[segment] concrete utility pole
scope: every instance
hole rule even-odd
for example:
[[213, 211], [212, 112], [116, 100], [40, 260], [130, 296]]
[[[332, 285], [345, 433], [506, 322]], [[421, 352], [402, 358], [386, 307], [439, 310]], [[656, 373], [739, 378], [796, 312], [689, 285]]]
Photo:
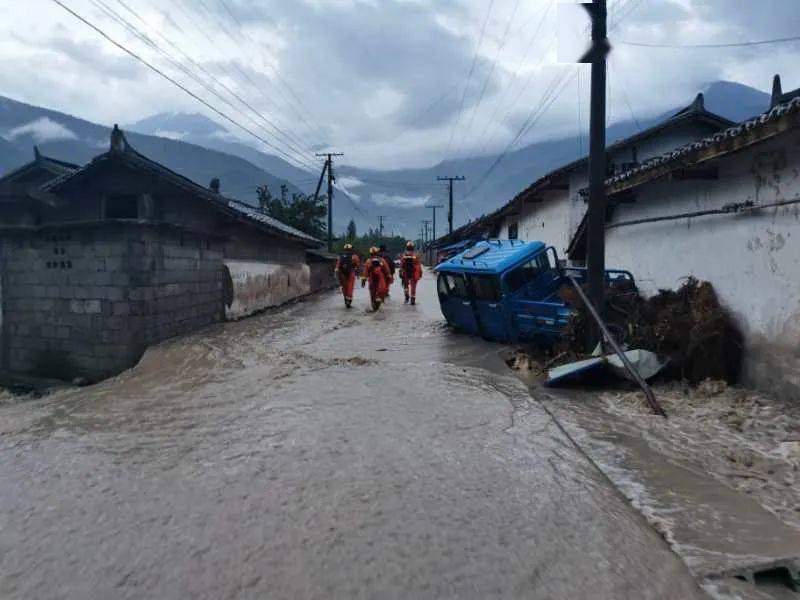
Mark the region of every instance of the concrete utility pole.
[[[607, 0], [594, 0], [593, 4], [583, 4], [590, 14], [592, 22], [592, 45], [588, 52], [582, 57], [580, 62], [591, 63], [591, 95], [589, 173], [589, 200], [587, 214], [587, 274], [589, 298], [602, 316], [604, 312], [605, 272], [605, 221], [606, 205], [605, 188], [606, 166], [606, 58], [610, 50], [607, 38]], [[589, 343], [590, 347], [596, 344], [600, 337], [600, 333], [597, 327], [592, 327]]]
[[380, 238], [383, 238], [384, 226], [384, 219], [388, 217], [386, 216], [380, 215], [378, 216], [379, 220], [379, 234]]
[[465, 181], [465, 176], [459, 176], [451, 177], [449, 176], [445, 177], [437, 177], [437, 181], [449, 181], [449, 199], [448, 222], [448, 233], [452, 233], [453, 229], [453, 181]]
[[332, 216], [333, 198], [334, 190], [333, 185], [335, 178], [333, 171], [333, 157], [343, 156], [343, 153], [317, 153], [316, 156], [321, 157], [326, 157], [325, 165], [322, 171], [315, 195], [315, 200], [317, 199], [322, 180], [326, 170], [328, 175], [328, 214], [327, 237], [328, 252], [332, 252], [333, 248], [333, 221]]
[[[435, 241], [437, 239], [436, 234], [436, 210], [439, 208], [443, 208], [443, 205], [429, 205], [425, 208], [432, 208], [432, 241]], [[433, 265], [433, 252], [431, 247], [429, 254], [429, 262]]]
[[424, 227], [423, 248], [423, 252], [427, 252], [430, 241], [429, 232], [429, 226], [432, 222], [429, 220], [423, 220], [422, 223]]

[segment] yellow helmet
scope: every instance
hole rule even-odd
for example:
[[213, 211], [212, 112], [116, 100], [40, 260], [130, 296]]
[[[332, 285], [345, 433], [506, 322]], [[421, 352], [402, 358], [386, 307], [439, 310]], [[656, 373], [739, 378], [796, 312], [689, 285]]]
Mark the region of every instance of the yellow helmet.
[[353, 250], [353, 245], [349, 243], [345, 243], [343, 247], [344, 250]]
[[406, 244], [406, 249], [409, 250], [414, 250], [414, 244], [412, 241], [408, 241]]
[[369, 251], [371, 255], [377, 255], [379, 251], [378, 248], [373, 246], [374, 247], [371, 247]]

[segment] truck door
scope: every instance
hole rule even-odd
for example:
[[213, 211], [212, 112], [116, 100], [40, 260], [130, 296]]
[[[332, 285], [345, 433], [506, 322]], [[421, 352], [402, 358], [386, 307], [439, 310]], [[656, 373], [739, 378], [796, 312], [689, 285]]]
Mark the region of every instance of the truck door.
[[547, 339], [552, 340], [559, 336], [569, 318], [569, 311], [557, 296], [558, 272], [551, 263], [546, 251], [542, 251], [524, 264], [504, 274], [503, 279], [505, 287], [509, 294], [509, 303], [511, 315], [511, 327], [519, 340]]
[[495, 275], [468, 275], [468, 283], [473, 297], [480, 333], [485, 338], [498, 341], [505, 341], [509, 340], [508, 321], [508, 316], [503, 303], [499, 277]]
[[478, 334], [478, 327], [471, 301], [463, 275], [454, 273], [442, 272], [438, 276], [437, 287], [442, 313], [449, 324], [470, 334]]

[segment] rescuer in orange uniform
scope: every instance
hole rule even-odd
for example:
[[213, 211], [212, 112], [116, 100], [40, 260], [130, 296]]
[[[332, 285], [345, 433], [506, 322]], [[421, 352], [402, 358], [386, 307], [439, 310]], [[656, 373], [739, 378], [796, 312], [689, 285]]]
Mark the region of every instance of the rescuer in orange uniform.
[[335, 271], [339, 281], [344, 298], [345, 306], [350, 309], [352, 302], [355, 282], [360, 266], [360, 260], [357, 254], [354, 253], [352, 244], [346, 243], [343, 248], [343, 252], [340, 255], [337, 260]]
[[387, 294], [389, 281], [391, 280], [391, 271], [385, 259], [380, 256], [378, 248], [372, 247], [370, 250], [370, 255], [365, 261], [362, 276], [362, 288], [369, 282], [369, 289], [373, 310], [377, 311], [383, 302]]
[[410, 303], [415, 306], [416, 298], [416, 292], [417, 282], [421, 279], [423, 274], [422, 265], [419, 259], [414, 252], [414, 245], [410, 240], [406, 245], [406, 250], [401, 259], [400, 264], [400, 274], [405, 294], [405, 303]]

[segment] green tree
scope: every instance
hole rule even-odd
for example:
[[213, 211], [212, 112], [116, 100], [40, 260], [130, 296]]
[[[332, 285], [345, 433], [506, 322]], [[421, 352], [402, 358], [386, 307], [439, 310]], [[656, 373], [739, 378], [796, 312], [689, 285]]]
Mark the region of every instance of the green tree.
[[353, 219], [351, 219], [348, 224], [346, 232], [346, 239], [350, 242], [354, 241], [357, 236], [357, 232], [356, 225]]
[[313, 197], [302, 194], [293, 194], [292, 199], [287, 199], [287, 186], [281, 186], [281, 198], [276, 198], [272, 196], [267, 186], [263, 185], [257, 188], [259, 207], [266, 214], [282, 222], [319, 239], [324, 239], [327, 234], [325, 219], [327, 215], [327, 196], [321, 196], [315, 201]]

